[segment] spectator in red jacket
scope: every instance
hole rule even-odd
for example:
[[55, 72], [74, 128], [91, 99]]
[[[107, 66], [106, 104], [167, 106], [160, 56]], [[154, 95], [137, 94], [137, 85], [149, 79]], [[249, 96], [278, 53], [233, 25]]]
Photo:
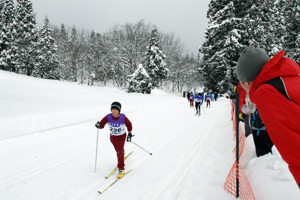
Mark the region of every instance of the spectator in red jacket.
[[284, 51], [280, 51], [271, 60], [262, 49], [256, 48], [246, 47], [242, 53], [237, 63], [236, 74], [244, 89], [249, 92], [250, 101], [255, 103], [271, 139], [283, 158], [287, 163], [291, 172], [295, 179], [300, 188], [300, 104], [300, 68], [298, 64], [291, 59], [284, 57], [285, 55]]

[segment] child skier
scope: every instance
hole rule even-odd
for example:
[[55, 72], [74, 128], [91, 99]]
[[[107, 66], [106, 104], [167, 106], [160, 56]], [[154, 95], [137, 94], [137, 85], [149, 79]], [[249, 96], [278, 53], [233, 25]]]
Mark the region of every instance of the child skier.
[[210, 103], [211, 97], [208, 92], [205, 96], [205, 101], [207, 102], [206, 107], [207, 109], [208, 105], [210, 108]]
[[195, 101], [196, 115], [200, 116], [201, 114], [201, 105], [203, 101], [201, 96], [201, 92], [200, 94], [199, 92], [197, 96], [195, 96]]
[[124, 150], [125, 152], [124, 147], [126, 136], [126, 131], [125, 127], [126, 125], [128, 131], [127, 142], [130, 142], [132, 137], [135, 136], [131, 134], [132, 129], [132, 125], [128, 118], [124, 115], [125, 114], [120, 113], [121, 109], [121, 104], [118, 102], [113, 102], [111, 105], [111, 113], [105, 116], [101, 121], [96, 123], [96, 128], [103, 129], [107, 122], [110, 130], [110, 140], [114, 147], [117, 154], [118, 164], [119, 173], [117, 178], [120, 179], [125, 176]]
[[190, 101], [189, 96], [190, 98], [190, 92], [187, 92], [187, 97], [188, 103]]
[[190, 103], [190, 107], [193, 107], [194, 96], [192, 92], [191, 91], [189, 98]]

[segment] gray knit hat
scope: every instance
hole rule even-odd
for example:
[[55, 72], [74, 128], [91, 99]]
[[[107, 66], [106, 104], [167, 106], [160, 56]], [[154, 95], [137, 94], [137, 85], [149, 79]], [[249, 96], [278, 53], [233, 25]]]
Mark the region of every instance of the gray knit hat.
[[113, 102], [111, 105], [111, 111], [113, 109], [117, 109], [119, 112], [120, 114], [121, 108], [121, 103], [117, 102]]
[[237, 77], [240, 81], [245, 82], [253, 82], [254, 80], [258, 75], [261, 71], [263, 67], [270, 59], [268, 55], [267, 55], [265, 51], [259, 48], [246, 47], [241, 54], [237, 63], [236, 71]]

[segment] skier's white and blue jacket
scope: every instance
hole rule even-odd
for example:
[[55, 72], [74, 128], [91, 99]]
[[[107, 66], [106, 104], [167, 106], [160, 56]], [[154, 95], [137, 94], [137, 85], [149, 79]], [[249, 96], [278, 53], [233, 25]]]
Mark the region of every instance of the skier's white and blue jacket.
[[200, 97], [197, 95], [195, 95], [194, 98], [194, 100], [196, 103], [199, 102], [202, 104], [203, 101], [201, 95]]

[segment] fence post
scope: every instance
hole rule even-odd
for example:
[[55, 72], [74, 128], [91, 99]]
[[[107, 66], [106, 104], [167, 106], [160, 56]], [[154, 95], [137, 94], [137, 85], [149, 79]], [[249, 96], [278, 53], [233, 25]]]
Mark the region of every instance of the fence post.
[[236, 198], [239, 198], [239, 120], [240, 122], [239, 117], [239, 93], [236, 93], [236, 107], [235, 111], [236, 117], [235, 115], [236, 119], [236, 162], [237, 166], [236, 171]]

